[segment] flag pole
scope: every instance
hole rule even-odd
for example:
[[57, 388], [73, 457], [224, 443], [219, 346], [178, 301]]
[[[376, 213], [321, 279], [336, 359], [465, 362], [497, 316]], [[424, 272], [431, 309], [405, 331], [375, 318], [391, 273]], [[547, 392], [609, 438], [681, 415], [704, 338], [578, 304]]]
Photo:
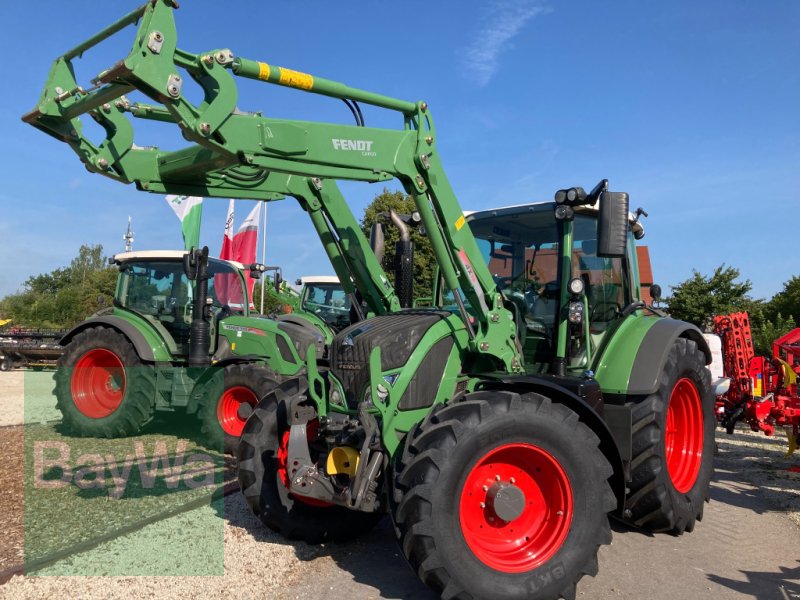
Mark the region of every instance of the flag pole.
[[[266, 249], [266, 224], [267, 202], [264, 202], [262, 206], [262, 229], [261, 233], [262, 237], [262, 252], [261, 263], [265, 265], [266, 263], [265, 255]], [[265, 287], [266, 273], [264, 273], [261, 279], [261, 281], [260, 315], [264, 313], [264, 299]]]

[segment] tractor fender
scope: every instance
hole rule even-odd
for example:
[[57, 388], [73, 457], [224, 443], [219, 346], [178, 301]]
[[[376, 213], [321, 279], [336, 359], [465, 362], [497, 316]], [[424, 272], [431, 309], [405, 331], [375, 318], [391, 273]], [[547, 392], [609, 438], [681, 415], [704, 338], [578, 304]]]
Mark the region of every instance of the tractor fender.
[[668, 318], [661, 318], [648, 331], [642, 340], [632, 366], [627, 391], [627, 395], [648, 395], [655, 392], [658, 388], [658, 382], [666, 363], [670, 350], [678, 338], [686, 338], [695, 342], [706, 357], [706, 365], [710, 364], [712, 359], [710, 349], [699, 328], [690, 323]]
[[679, 336], [695, 341], [705, 355], [707, 364], [711, 362], [711, 352], [700, 330], [695, 326], [687, 322], [661, 317], [629, 315], [616, 327], [608, 332], [599, 354], [594, 358], [592, 368], [601, 387], [604, 395], [645, 396], [657, 390], [659, 378], [663, 370], [670, 350]]
[[148, 336], [139, 328], [126, 319], [112, 315], [105, 315], [87, 319], [73, 328], [58, 341], [60, 345], [65, 346], [79, 333], [87, 329], [98, 326], [104, 326], [114, 329], [122, 334], [130, 341], [141, 360], [151, 362], [171, 362], [170, 353], [165, 343], [155, 332], [149, 332]]
[[[613, 491], [617, 499], [617, 513], [621, 516], [625, 505], [627, 472], [614, 436], [602, 416], [603, 404], [601, 399], [593, 408], [585, 399], [548, 376], [522, 375], [503, 377], [497, 380], [485, 381], [478, 388], [483, 389], [500, 389], [514, 391], [518, 393], [534, 392], [550, 398], [554, 402], [565, 405], [576, 413], [581, 421], [589, 427], [598, 437], [600, 441], [599, 448], [612, 466], [613, 474], [609, 480]], [[592, 381], [596, 388], [596, 383]]]

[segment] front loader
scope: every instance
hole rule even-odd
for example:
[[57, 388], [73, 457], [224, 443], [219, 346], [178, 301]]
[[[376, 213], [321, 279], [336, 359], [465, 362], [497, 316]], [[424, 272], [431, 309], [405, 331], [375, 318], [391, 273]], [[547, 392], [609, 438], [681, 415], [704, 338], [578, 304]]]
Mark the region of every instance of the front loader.
[[[710, 352], [696, 327], [664, 316], [641, 301], [634, 243], [642, 227], [628, 211], [628, 194], [611, 191], [605, 180], [588, 193], [578, 186], [557, 191], [555, 201], [464, 216], [441, 165], [433, 119], [426, 103], [398, 100], [304, 73], [240, 57], [225, 48], [194, 54], [178, 49], [172, 1], [153, 0], [56, 61], [38, 106], [23, 119], [73, 147], [89, 170], [151, 192], [270, 199], [266, 186], [277, 179], [308, 186], [296, 196], [313, 221], [347, 293], [358, 293], [351, 325], [335, 333], [324, 361], [309, 350], [301, 373], [287, 379], [262, 399], [246, 422], [238, 451], [240, 488], [251, 509], [267, 526], [310, 543], [351, 538], [370, 528], [386, 513], [391, 515], [403, 553], [423, 581], [445, 598], [574, 598], [579, 578], [596, 573], [598, 546], [610, 542], [609, 515], [615, 515], [647, 531], [690, 532], [702, 515], [712, 471], [714, 415], [709, 371]], [[395, 178], [413, 198], [439, 266], [438, 304], [452, 309], [401, 309], [370, 248], [334, 184], [337, 179], [377, 182]], [[356, 118], [356, 126], [269, 118], [237, 109], [237, 76], [344, 100]], [[92, 89], [81, 89], [71, 76], [70, 61], [99, 41], [136, 21], [141, 21], [131, 54], [98, 76]], [[134, 146], [130, 118], [157, 119], [177, 126], [189, 145], [176, 151]], [[398, 129], [366, 127], [359, 102], [399, 114]], [[98, 147], [81, 136], [80, 115], [89, 113], [104, 127], [108, 136]], [[205, 100], [194, 105], [182, 90], [192, 82], [202, 88]], [[130, 101], [126, 95], [136, 90], [154, 104]]]

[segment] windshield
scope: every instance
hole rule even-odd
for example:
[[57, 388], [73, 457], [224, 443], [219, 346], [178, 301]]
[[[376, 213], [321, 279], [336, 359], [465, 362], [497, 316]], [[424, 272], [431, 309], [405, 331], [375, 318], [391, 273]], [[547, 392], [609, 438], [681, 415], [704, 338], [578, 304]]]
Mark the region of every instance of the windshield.
[[[560, 248], [557, 227], [552, 204], [541, 204], [520, 209], [480, 212], [470, 220], [470, 227], [497, 286], [514, 312], [527, 366], [533, 370], [543, 370], [553, 357], [558, 323], [560, 289], [558, 268]], [[573, 246], [570, 276], [584, 280], [589, 330], [588, 340], [589, 350], [596, 351], [610, 325], [618, 319], [620, 309], [629, 302], [629, 285], [623, 259], [597, 257], [597, 217], [593, 214], [576, 214], [573, 223]], [[570, 350], [570, 366], [587, 368], [589, 358], [585, 344], [580, 339], [578, 345]]]
[[[117, 297], [117, 304], [161, 324], [178, 345], [188, 343], [189, 333], [191, 324], [194, 294], [194, 285], [185, 275], [182, 261], [172, 260], [150, 260], [146, 261], [125, 262], [121, 267], [121, 274]], [[209, 260], [208, 296], [214, 308], [220, 309], [232, 300], [238, 301], [234, 309], [242, 310], [242, 284], [237, 270], [225, 263]]]
[[558, 249], [557, 228], [551, 205], [541, 205], [522, 212], [490, 214], [483, 218], [479, 216], [469, 223], [480, 249], [498, 288], [514, 306], [529, 328], [551, 337], [555, 321], [558, 302]]
[[350, 319], [349, 315], [351, 302], [349, 297], [339, 283], [316, 283], [314, 284], [306, 284], [303, 295], [302, 310], [315, 314], [335, 329], [340, 329], [349, 325]]

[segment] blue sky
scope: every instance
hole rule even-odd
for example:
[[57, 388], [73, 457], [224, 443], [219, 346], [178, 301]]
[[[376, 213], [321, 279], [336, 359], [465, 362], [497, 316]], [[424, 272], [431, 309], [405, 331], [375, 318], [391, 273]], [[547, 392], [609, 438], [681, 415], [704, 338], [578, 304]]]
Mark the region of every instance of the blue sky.
[[[556, 189], [576, 185], [591, 186], [606, 177], [614, 190], [630, 192], [632, 207], [643, 206], [651, 215], [645, 222], [655, 278], [666, 289], [690, 276], [693, 268], [707, 274], [722, 262], [737, 267], [753, 284], [753, 295], [768, 298], [799, 270], [795, 251], [800, 189], [800, 2], [687, 1], [545, 2], [522, 0], [475, 2], [220, 2], [185, 0], [177, 13], [179, 46], [193, 52], [228, 46], [237, 55], [303, 71], [402, 99], [427, 101], [436, 121], [441, 157], [462, 207], [471, 210], [550, 199]], [[180, 225], [163, 199], [86, 172], [71, 150], [18, 120], [35, 104], [53, 59], [142, 2], [2, 2], [1, 8], [4, 93], [0, 97], [3, 143], [0, 147], [0, 296], [16, 291], [29, 276], [67, 264], [82, 243], [102, 243], [108, 255], [121, 250], [128, 216], [132, 216], [136, 249], [181, 248]], [[333, 272], [315, 235], [294, 200], [268, 205], [267, 263], [282, 264], [286, 278]], [[251, 82], [241, 82], [240, 108], [276, 117], [347, 122], [351, 116], [341, 102]], [[134, 36], [130, 28], [80, 61], [78, 73], [83, 83], [124, 56]], [[206, 200], [201, 241], [219, 252], [227, 201]], [[357, 217], [383, 186], [351, 183], [341, 186]], [[179, 146], [177, 134], [162, 130], [143, 131], [140, 145]], [[398, 126], [396, 117], [365, 107], [367, 125]], [[237, 203], [237, 227], [253, 204]]]

